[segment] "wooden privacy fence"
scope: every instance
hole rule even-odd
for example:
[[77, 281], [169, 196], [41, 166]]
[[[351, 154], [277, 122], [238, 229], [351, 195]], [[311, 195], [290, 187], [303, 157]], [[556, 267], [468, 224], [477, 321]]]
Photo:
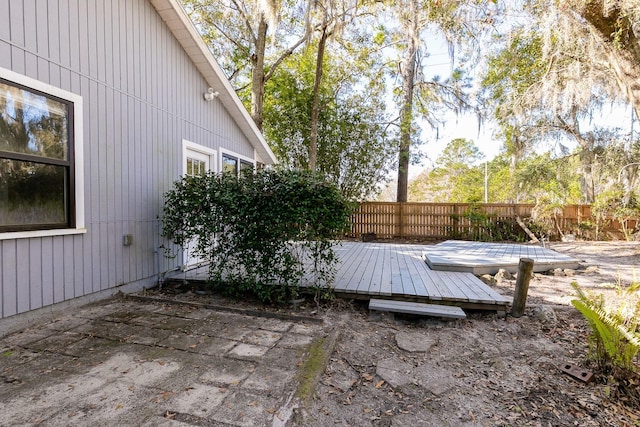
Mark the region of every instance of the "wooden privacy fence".
[[[366, 202], [360, 204], [352, 218], [351, 237], [361, 238], [363, 234], [373, 233], [378, 238], [430, 238], [437, 239], [460, 238], [489, 238], [505, 240], [520, 236], [526, 239], [524, 232], [515, 221], [516, 214], [523, 219], [530, 218], [535, 204], [482, 204]], [[588, 221], [592, 221], [590, 205], [568, 205], [558, 217], [558, 223], [563, 231], [569, 231]], [[485, 235], [492, 232], [497, 235]]]

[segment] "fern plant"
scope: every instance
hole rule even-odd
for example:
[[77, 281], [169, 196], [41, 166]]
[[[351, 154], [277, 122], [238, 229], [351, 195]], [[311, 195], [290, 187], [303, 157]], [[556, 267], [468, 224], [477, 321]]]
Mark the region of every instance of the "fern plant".
[[591, 355], [595, 360], [599, 368], [605, 371], [633, 372], [637, 370], [634, 361], [640, 350], [640, 282], [634, 283], [624, 290], [619, 285], [618, 292], [623, 298], [621, 303], [614, 307], [606, 306], [603, 294], [593, 295], [582, 289], [574, 281], [572, 285], [576, 292], [578, 298], [572, 301], [572, 305], [580, 312], [587, 321], [591, 330], [589, 345]]

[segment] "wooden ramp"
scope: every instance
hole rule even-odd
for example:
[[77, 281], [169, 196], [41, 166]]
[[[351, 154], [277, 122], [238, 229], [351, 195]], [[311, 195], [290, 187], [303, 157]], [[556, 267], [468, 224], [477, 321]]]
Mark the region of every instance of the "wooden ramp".
[[384, 311], [399, 313], [427, 316], [460, 319], [466, 318], [466, 314], [460, 307], [440, 305], [402, 301], [379, 299], [371, 299], [369, 302], [369, 310]]
[[430, 270], [421, 253], [429, 246], [401, 244], [349, 242], [343, 242], [334, 248], [339, 261], [334, 288], [335, 292], [340, 296], [362, 299], [370, 298], [419, 302], [443, 305], [451, 305], [470, 309], [493, 310], [505, 310], [510, 301], [495, 291], [471, 273]]

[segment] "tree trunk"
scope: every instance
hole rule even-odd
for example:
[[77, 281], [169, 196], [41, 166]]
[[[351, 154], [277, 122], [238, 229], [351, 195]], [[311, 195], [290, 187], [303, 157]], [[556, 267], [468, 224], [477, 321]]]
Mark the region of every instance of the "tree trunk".
[[265, 20], [264, 16], [262, 16], [259, 23], [256, 40], [255, 51], [252, 57], [252, 64], [253, 68], [252, 72], [251, 115], [258, 129], [262, 131], [263, 117], [263, 109], [264, 93], [265, 79], [264, 62], [267, 30], [268, 26]]
[[409, 16], [410, 21], [406, 22], [405, 35], [407, 44], [404, 58], [401, 67], [403, 97], [401, 110], [400, 123], [400, 142], [398, 160], [398, 167], [397, 202], [406, 202], [408, 198], [408, 173], [410, 157], [410, 150], [412, 133], [413, 105], [416, 64], [416, 60], [418, 45], [418, 25], [416, 0], [410, 0], [410, 6], [411, 12]]
[[[628, 14], [617, 6], [605, 7], [605, 0], [587, 0], [581, 12], [581, 16], [591, 25], [596, 35], [601, 39], [606, 50], [606, 54], [615, 74], [619, 86], [634, 109], [636, 116], [640, 118], [640, 37], [634, 32], [633, 23]], [[606, 2], [614, 4], [614, 2]]]
[[320, 88], [323, 70], [323, 60], [328, 34], [325, 26], [322, 30], [321, 36], [319, 41], [316, 62], [315, 79], [313, 89], [313, 94], [310, 129], [308, 169], [313, 171], [317, 169], [318, 131], [320, 107]]

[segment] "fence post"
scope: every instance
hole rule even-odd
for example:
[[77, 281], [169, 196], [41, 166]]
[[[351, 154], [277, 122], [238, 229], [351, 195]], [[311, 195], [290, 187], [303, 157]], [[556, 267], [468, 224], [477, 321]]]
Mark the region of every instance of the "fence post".
[[513, 302], [512, 306], [511, 315], [518, 318], [523, 315], [528, 292], [529, 284], [532, 274], [534, 262], [532, 259], [526, 258], [521, 258], [519, 262], [518, 272], [515, 289]]
[[398, 206], [398, 219], [399, 233], [399, 237], [402, 238], [404, 237], [404, 222], [403, 213], [404, 203], [400, 202]]

